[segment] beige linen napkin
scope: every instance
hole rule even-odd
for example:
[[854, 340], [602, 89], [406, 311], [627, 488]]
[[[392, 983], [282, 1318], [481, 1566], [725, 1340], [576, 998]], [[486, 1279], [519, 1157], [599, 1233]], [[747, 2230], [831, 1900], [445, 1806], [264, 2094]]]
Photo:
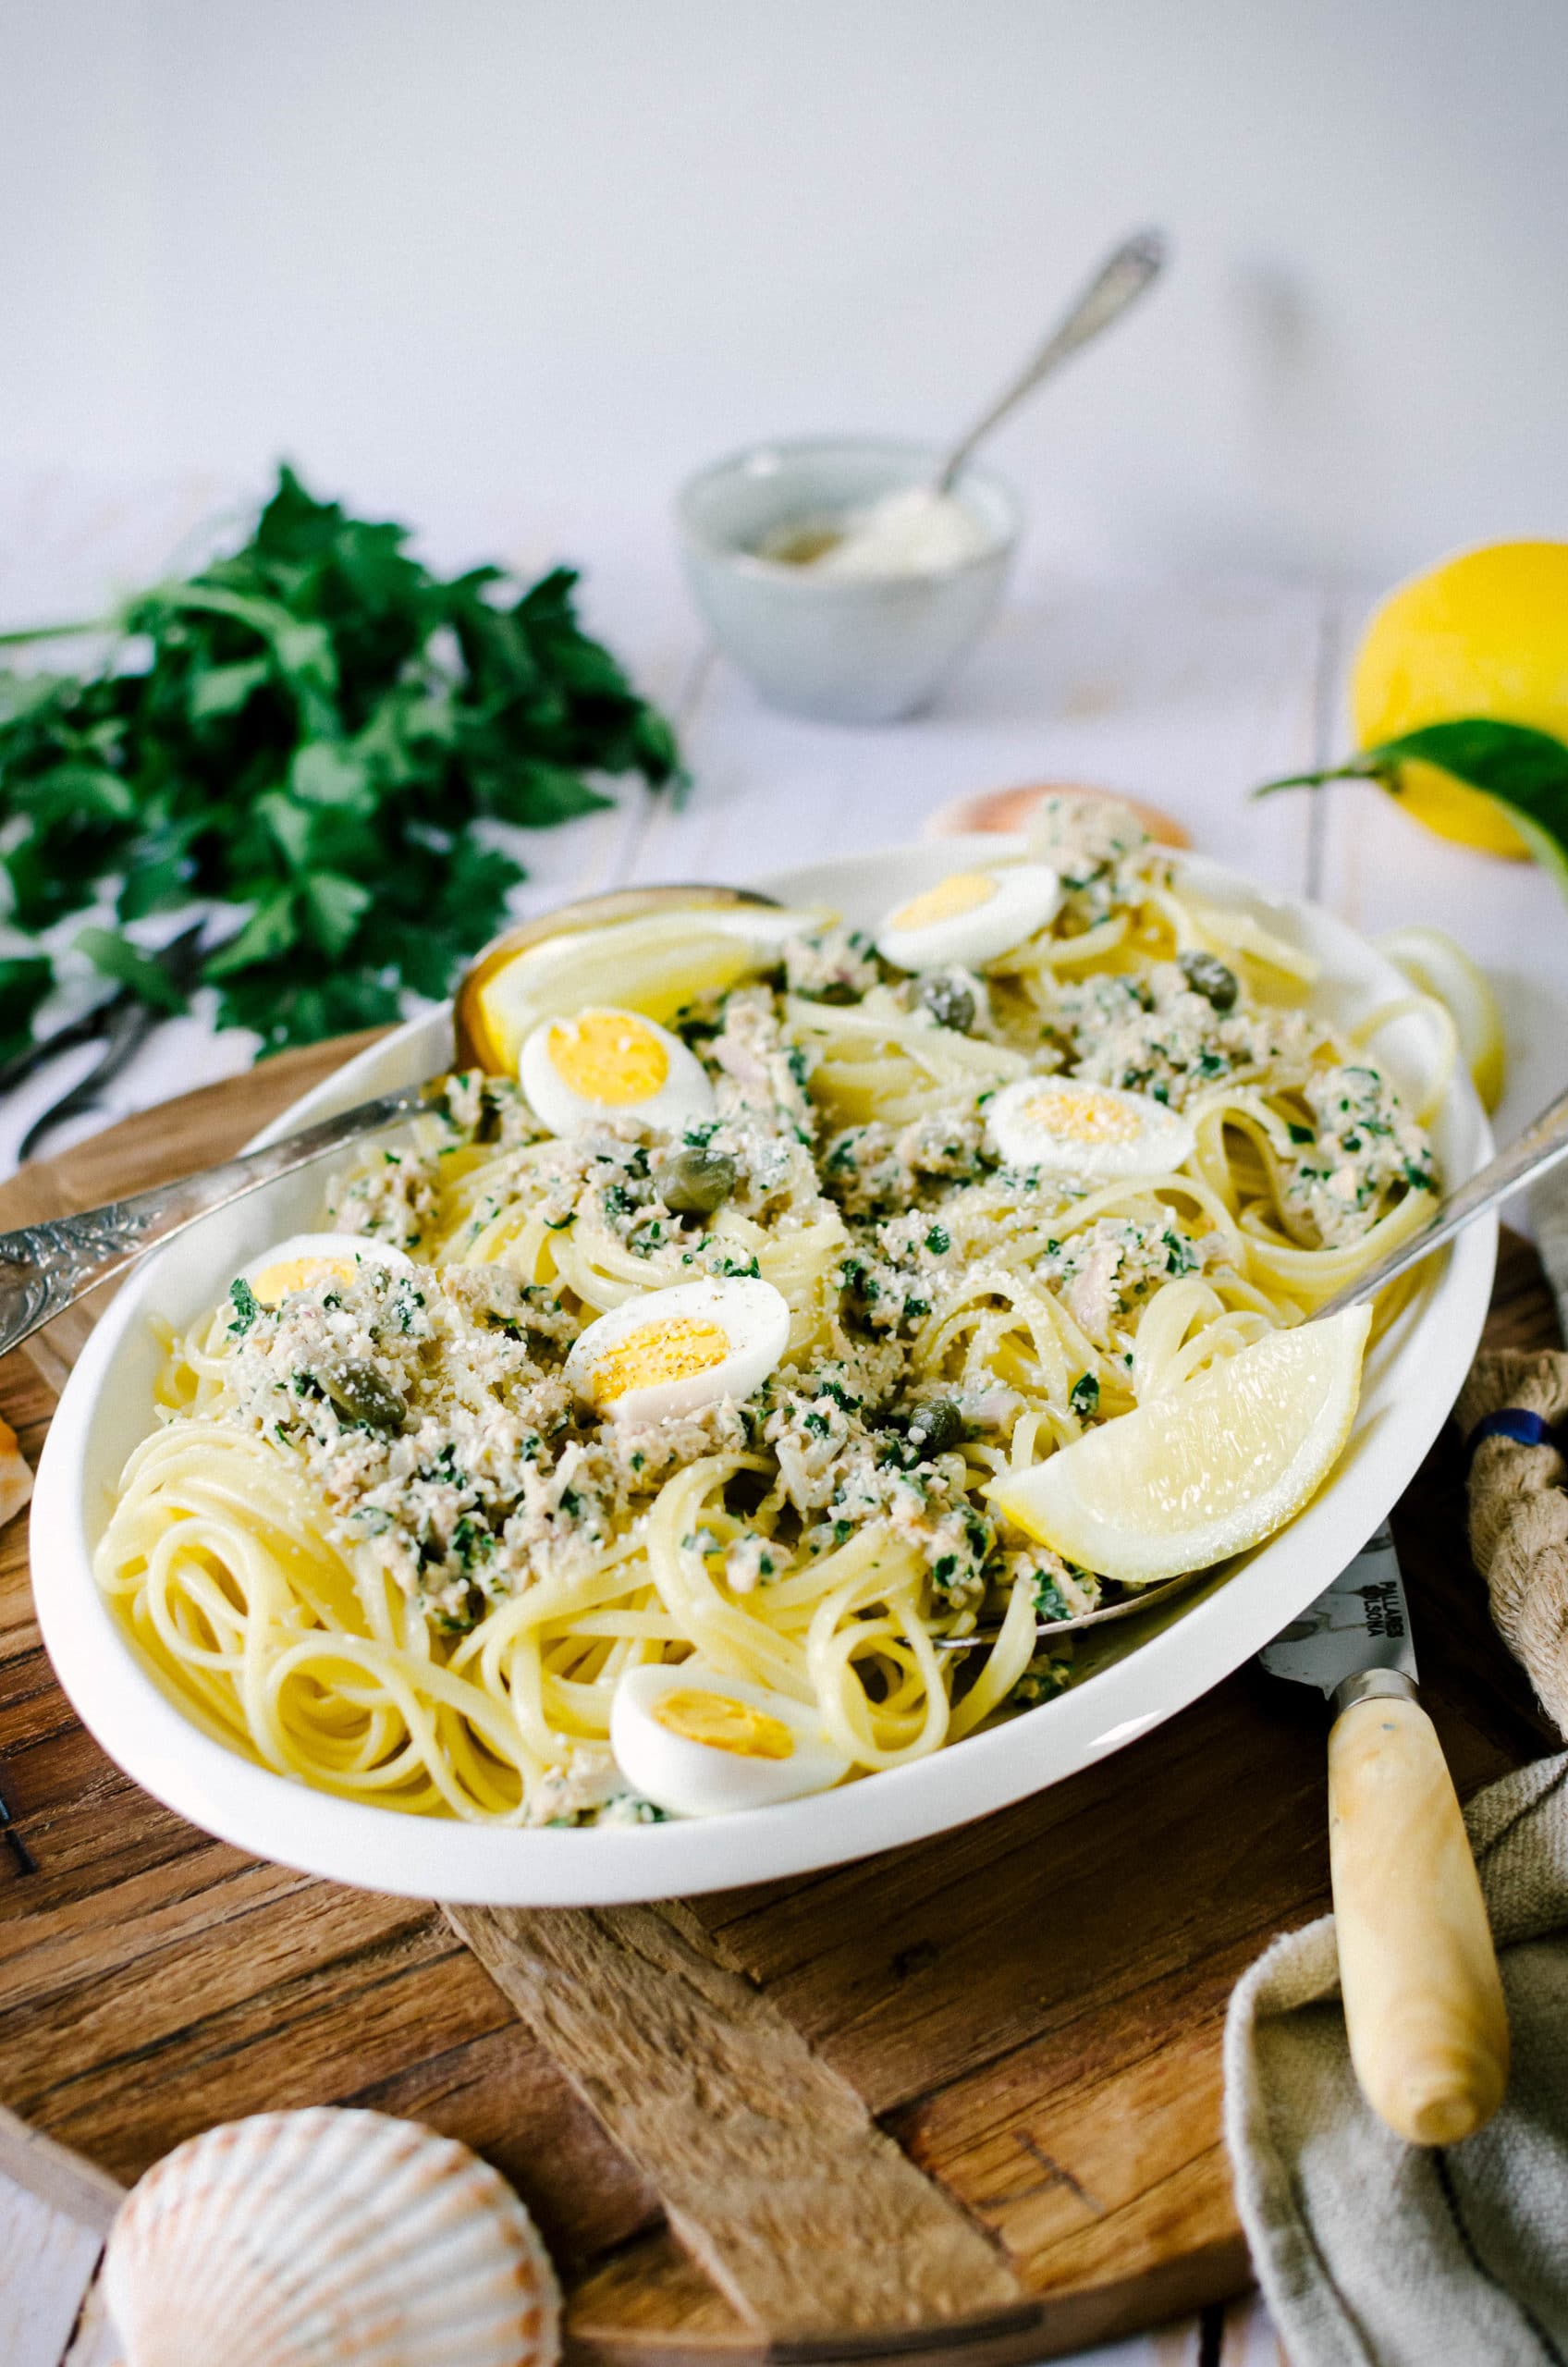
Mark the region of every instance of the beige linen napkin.
[[[1348, 2059], [1331, 1917], [1278, 1941], [1237, 1985], [1226, 2030], [1226, 2130], [1241, 2214], [1266, 2296], [1293, 2367], [1568, 2367], [1568, 1754], [1522, 1770], [1473, 1799], [1465, 1815], [1500, 1953], [1513, 2054], [1508, 2096], [1494, 2121], [1461, 2146], [1429, 2151], [1405, 2146], [1363, 2102]], [[1478, 1356], [1456, 1409], [1462, 1432], [1475, 1443], [1469, 1480], [1470, 1545], [1500, 1631], [1529, 1674], [1543, 1706], [1568, 1738], [1568, 1466], [1557, 1444], [1568, 1421], [1568, 1354], [1511, 1352]], [[1538, 1244], [1568, 1332], [1568, 1171], [1559, 1170], [1532, 1196]]]
[[1568, 1754], [1524, 1769], [1473, 1799], [1465, 1814], [1499, 1948], [1513, 2039], [1509, 2096], [1491, 2124], [1458, 2147], [1410, 2148], [1381, 2125], [1361, 2098], [1348, 2058], [1331, 1916], [1276, 1942], [1239, 1984], [1231, 2003], [1225, 2041], [1226, 2129], [1240, 2210], [1257, 2275], [1292, 2367], [1568, 2367]]

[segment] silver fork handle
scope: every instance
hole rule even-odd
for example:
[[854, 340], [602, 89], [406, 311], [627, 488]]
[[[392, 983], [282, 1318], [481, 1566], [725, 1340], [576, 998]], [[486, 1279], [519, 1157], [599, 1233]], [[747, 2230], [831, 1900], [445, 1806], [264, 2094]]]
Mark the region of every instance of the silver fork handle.
[[1439, 1203], [1427, 1227], [1408, 1239], [1323, 1306], [1312, 1319], [1319, 1319], [1371, 1299], [1389, 1283], [1440, 1249], [1471, 1222], [1568, 1158], [1568, 1092], [1557, 1098], [1504, 1150]]
[[267, 1146], [196, 1174], [77, 1215], [43, 1221], [0, 1235], [0, 1355], [18, 1345], [99, 1284], [121, 1272], [149, 1249], [185, 1230], [197, 1220], [361, 1136], [427, 1109], [440, 1095], [446, 1080], [435, 1078], [378, 1098]]

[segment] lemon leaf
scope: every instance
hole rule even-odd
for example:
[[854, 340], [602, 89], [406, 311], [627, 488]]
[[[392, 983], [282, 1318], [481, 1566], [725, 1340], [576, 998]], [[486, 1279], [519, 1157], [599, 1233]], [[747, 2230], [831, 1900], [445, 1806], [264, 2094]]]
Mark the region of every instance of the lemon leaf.
[[1258, 797], [1287, 788], [1316, 787], [1341, 779], [1376, 779], [1398, 794], [1397, 766], [1405, 761], [1430, 763], [1504, 806], [1535, 855], [1568, 892], [1568, 743], [1545, 730], [1480, 716], [1428, 725], [1371, 745], [1341, 766], [1266, 781], [1252, 793]]
[[1363, 752], [1363, 761], [1378, 768], [1404, 760], [1420, 760], [1436, 765], [1469, 784], [1497, 797], [1546, 825], [1568, 817], [1568, 743], [1541, 729], [1478, 716], [1427, 725], [1377, 743]]
[[1505, 806], [1537, 856], [1568, 892], [1568, 743], [1540, 730], [1491, 718], [1471, 717], [1427, 726], [1379, 743], [1364, 752], [1364, 761], [1379, 774], [1404, 760], [1431, 763]]

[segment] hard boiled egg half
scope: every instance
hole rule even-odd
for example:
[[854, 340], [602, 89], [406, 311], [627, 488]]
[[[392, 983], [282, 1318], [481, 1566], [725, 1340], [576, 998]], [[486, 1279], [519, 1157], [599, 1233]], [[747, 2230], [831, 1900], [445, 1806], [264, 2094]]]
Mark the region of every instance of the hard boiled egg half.
[[407, 1272], [415, 1270], [414, 1261], [402, 1250], [369, 1237], [329, 1233], [308, 1233], [288, 1237], [266, 1250], [247, 1265], [241, 1276], [261, 1306], [276, 1307], [288, 1296], [325, 1281], [353, 1282], [367, 1264]]
[[565, 1378], [582, 1399], [596, 1410], [636, 1424], [692, 1414], [729, 1397], [740, 1402], [752, 1394], [779, 1362], [789, 1342], [790, 1306], [778, 1289], [760, 1279], [710, 1279], [641, 1294], [590, 1323], [575, 1341], [564, 1364]]
[[715, 1098], [707, 1076], [692, 1052], [668, 1030], [637, 1012], [614, 1007], [591, 1007], [571, 1017], [553, 1017], [535, 1027], [523, 1045], [519, 1073], [527, 1099], [542, 1122], [559, 1136], [609, 1118], [633, 1117], [655, 1128], [674, 1131], [712, 1115]]
[[764, 1807], [829, 1788], [845, 1776], [851, 1764], [825, 1738], [818, 1711], [750, 1680], [724, 1675], [694, 1659], [677, 1664], [646, 1664], [628, 1670], [619, 1682], [611, 1707], [610, 1743], [619, 1767], [636, 1793], [674, 1815], [698, 1817]]
[[876, 933], [877, 948], [888, 963], [917, 974], [955, 964], [974, 968], [1001, 957], [1048, 925], [1061, 905], [1063, 892], [1057, 871], [1045, 865], [1022, 864], [996, 869], [958, 872], [886, 914]]
[[1178, 1169], [1192, 1156], [1195, 1143], [1194, 1130], [1185, 1119], [1151, 1097], [1084, 1080], [1047, 1076], [1023, 1078], [998, 1091], [986, 1107], [986, 1126], [1006, 1165], [1093, 1182], [1109, 1182], [1158, 1175]]

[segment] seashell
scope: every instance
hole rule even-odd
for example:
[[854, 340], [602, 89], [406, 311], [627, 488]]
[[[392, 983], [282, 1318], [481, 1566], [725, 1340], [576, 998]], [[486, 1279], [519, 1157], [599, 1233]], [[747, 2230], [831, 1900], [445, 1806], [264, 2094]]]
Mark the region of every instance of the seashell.
[[1027, 829], [1032, 808], [1045, 796], [1065, 792], [1079, 797], [1111, 798], [1130, 807], [1156, 842], [1182, 849], [1191, 845], [1190, 834], [1180, 821], [1156, 807], [1109, 791], [1076, 782], [1047, 781], [957, 798], [927, 816], [919, 835], [925, 840], [975, 832], [1013, 832]]
[[325, 2107], [267, 2114], [216, 2127], [181, 2145], [150, 2170], [121, 2205], [110, 2234], [104, 2265], [105, 2298], [129, 2367], [552, 2367], [559, 2349], [559, 2294], [550, 2262], [526, 2209], [502, 2177], [464, 2146], [414, 2123], [367, 2111]]

